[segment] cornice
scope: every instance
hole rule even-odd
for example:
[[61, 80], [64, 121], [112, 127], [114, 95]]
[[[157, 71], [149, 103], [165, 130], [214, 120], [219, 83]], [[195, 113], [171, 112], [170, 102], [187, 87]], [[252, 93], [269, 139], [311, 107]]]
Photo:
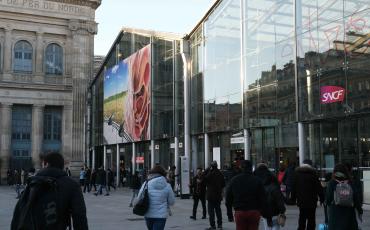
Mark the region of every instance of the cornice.
[[92, 7], [90, 8], [96, 9], [100, 6], [101, 2], [101, 0], [45, 0], [48, 1], [62, 3], [70, 4], [74, 5], [85, 6]]

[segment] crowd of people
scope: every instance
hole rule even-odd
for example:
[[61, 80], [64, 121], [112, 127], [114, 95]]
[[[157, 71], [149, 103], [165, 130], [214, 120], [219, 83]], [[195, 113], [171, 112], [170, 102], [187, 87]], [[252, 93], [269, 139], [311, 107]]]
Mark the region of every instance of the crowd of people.
[[[298, 168], [293, 162], [286, 167], [281, 166], [276, 174], [270, 170], [267, 164], [263, 163], [258, 164], [254, 167], [251, 161], [243, 160], [221, 171], [216, 161], [212, 162], [207, 169], [198, 168], [189, 185], [193, 201], [193, 206], [190, 218], [195, 221], [197, 217], [199, 203], [201, 203], [201, 219], [209, 219], [209, 229], [223, 229], [222, 203], [224, 199], [228, 222], [235, 222], [236, 230], [257, 230], [262, 222], [266, 229], [279, 230], [285, 223], [286, 205], [297, 205], [299, 209], [299, 217], [297, 222], [298, 230], [316, 230], [316, 210], [318, 205], [323, 205], [325, 210], [325, 220], [328, 230], [358, 230], [362, 215], [363, 192], [360, 180], [349, 164], [337, 164], [331, 173], [326, 175], [325, 183], [319, 179], [318, 171], [312, 166], [312, 160], [306, 160]], [[36, 226], [48, 225], [50, 230], [54, 226], [61, 226], [65, 229], [73, 225], [74, 229], [87, 229], [86, 209], [83, 194], [91, 192], [93, 188], [95, 196], [102, 195], [105, 189], [105, 195], [109, 195], [110, 188], [116, 189], [114, 173], [111, 169], [104, 170], [101, 166], [97, 170], [86, 167], [81, 168], [79, 176], [79, 183], [70, 177], [71, 173], [69, 169], [64, 167], [64, 160], [62, 155], [58, 153], [49, 153], [41, 159], [43, 168], [36, 173], [34, 169], [8, 172], [8, 185], [20, 185], [16, 190], [19, 199], [14, 212], [11, 229], [22, 229], [23, 225], [32, 224]], [[135, 172], [130, 178], [129, 183], [133, 193], [128, 207], [134, 207], [146, 192], [148, 197], [148, 208], [144, 216], [148, 230], [164, 230], [168, 216], [172, 215], [171, 206], [175, 204], [176, 184], [176, 167], [172, 167], [167, 171], [157, 163], [151, 170], [145, 169]], [[127, 185], [126, 174], [121, 172], [122, 177], [118, 179], [122, 185]], [[58, 208], [58, 215], [53, 215], [54, 210]], [[23, 190], [21, 194], [21, 185]]]

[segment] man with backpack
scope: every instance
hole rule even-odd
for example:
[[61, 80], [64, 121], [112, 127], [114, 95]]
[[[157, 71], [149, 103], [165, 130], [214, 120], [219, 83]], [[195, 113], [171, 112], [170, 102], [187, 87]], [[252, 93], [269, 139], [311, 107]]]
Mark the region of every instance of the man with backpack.
[[62, 155], [58, 153], [49, 153], [41, 157], [43, 168], [34, 176], [27, 181], [27, 186], [15, 208], [11, 225], [11, 230], [65, 230], [68, 226], [71, 230], [71, 217], [73, 221], [73, 229], [78, 230], [88, 230], [85, 202], [79, 184], [69, 177], [63, 169], [64, 165], [64, 160]]
[[329, 206], [328, 219], [328, 229], [343, 230], [352, 229], [356, 230], [359, 229], [358, 224], [356, 217], [356, 211], [361, 221], [363, 212], [362, 208], [361, 193], [353, 182], [353, 181], [347, 167], [343, 164], [337, 164], [334, 169], [332, 176], [332, 178], [328, 184], [326, 192], [326, 199], [325, 204]]
[[323, 189], [319, 180], [318, 174], [315, 168], [312, 167], [312, 161], [307, 159], [308, 160], [304, 160], [303, 164], [295, 170], [293, 182], [292, 193], [292, 200], [297, 202], [297, 206], [299, 207], [300, 214], [299, 212], [298, 230], [315, 230], [316, 226], [316, 210], [317, 206], [318, 198], [320, 199], [320, 203], [323, 204], [324, 200], [324, 194]]

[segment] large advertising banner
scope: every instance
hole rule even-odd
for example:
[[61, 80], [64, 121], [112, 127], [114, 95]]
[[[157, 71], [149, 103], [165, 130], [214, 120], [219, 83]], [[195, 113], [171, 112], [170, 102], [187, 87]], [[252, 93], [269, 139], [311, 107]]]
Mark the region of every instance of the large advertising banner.
[[150, 45], [147, 46], [138, 51], [111, 68], [106, 70], [104, 77], [104, 138], [105, 144], [111, 144], [149, 140], [150, 138], [150, 109], [151, 105], [150, 88], [151, 73], [150, 58], [151, 53]]

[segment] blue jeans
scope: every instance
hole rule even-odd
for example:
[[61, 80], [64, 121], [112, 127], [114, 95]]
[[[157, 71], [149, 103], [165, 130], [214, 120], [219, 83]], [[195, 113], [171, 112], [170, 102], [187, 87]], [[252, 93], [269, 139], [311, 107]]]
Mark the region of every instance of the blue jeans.
[[164, 230], [166, 222], [166, 218], [145, 218], [146, 222], [146, 223], [148, 230]]

